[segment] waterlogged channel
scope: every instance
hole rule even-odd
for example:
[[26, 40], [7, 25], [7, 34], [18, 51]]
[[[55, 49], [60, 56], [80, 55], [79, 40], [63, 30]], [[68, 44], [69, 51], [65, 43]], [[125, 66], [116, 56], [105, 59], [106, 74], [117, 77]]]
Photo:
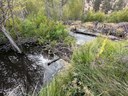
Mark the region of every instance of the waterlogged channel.
[[76, 44], [78, 45], [82, 45], [86, 43], [87, 42], [91, 41], [95, 39], [95, 37], [90, 36], [76, 33], [70, 32], [70, 35], [76, 38]]
[[[65, 63], [65, 61], [61, 59], [58, 60], [49, 65], [47, 64], [56, 58], [58, 58], [57, 56], [53, 56], [49, 57], [49, 56], [40, 50], [43, 49], [38, 46], [37, 45], [34, 49], [33, 47], [26, 51], [26, 54], [19, 54], [13, 51], [13, 50], [5, 52], [0, 52], [0, 96], [24, 96], [29, 93], [30, 94], [32, 94], [37, 92], [41, 89], [43, 85], [50, 81], [54, 76], [60, 70], [64, 67]], [[70, 35], [76, 38], [76, 44], [81, 45], [82, 45], [87, 42], [92, 40], [96, 38], [95, 37], [87, 36], [81, 34], [77, 34], [70, 32]]]

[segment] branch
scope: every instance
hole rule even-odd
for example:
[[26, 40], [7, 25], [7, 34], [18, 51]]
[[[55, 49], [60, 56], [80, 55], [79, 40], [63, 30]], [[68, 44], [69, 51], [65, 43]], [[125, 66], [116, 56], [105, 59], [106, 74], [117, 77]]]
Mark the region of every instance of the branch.
[[7, 38], [13, 47], [20, 53], [22, 53], [22, 52], [16, 44], [12, 38], [9, 34], [9, 33], [4, 26], [1, 26], [1, 30]]
[[47, 63], [48, 66], [57, 61], [61, 58], [59, 57]]

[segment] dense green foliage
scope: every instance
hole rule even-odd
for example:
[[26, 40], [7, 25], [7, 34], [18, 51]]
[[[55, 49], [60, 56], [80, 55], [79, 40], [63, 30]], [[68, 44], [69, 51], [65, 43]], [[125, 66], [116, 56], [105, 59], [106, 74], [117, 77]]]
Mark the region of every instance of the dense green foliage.
[[[62, 42], [60, 41], [64, 42], [62, 41], [67, 40], [68, 36], [68, 32], [66, 31], [64, 26], [59, 22], [56, 22], [47, 18], [47, 17], [42, 14], [37, 14], [39, 15], [32, 16], [28, 16], [27, 19], [23, 20], [19, 19], [20, 18], [15, 19], [15, 24], [16, 24], [15, 28], [17, 31], [19, 35], [19, 37], [24, 38], [22, 39], [27, 38], [31, 38], [35, 37], [36, 38], [42, 43], [46, 42], [45, 41], [49, 42], [54, 41], [58, 42], [56, 41]], [[7, 23], [7, 27], [9, 30], [13, 35], [14, 36], [15, 36], [13, 27], [12, 26], [13, 22], [12, 24], [12, 21], [10, 21]]]

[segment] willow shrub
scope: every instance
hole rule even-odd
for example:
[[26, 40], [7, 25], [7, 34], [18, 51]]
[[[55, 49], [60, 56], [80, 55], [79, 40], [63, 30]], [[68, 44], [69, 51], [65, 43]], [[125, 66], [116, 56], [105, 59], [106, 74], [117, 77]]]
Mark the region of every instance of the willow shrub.
[[[49, 19], [42, 14], [37, 14], [39, 15], [34, 15], [30, 16], [32, 15], [29, 16], [24, 20], [19, 19], [19, 18], [15, 20], [15, 28], [18, 33], [20, 37], [25, 38], [31, 38], [35, 37], [39, 39], [38, 40], [42, 43], [46, 41], [50, 42], [51, 41], [57, 41], [55, 42], [61, 41], [65, 41], [66, 38], [70, 38], [68, 37], [68, 33], [65, 29], [65, 26], [59, 22], [54, 21]], [[13, 24], [11, 20], [7, 23], [7, 27], [11, 33], [14, 33], [14, 29], [13, 31], [14, 27], [11, 25]]]
[[[78, 75], [78, 79], [87, 87], [94, 96], [128, 96], [128, 56], [128, 48], [124, 47], [125, 45], [124, 43], [120, 42], [116, 42], [110, 41], [108, 40], [104, 42], [105, 41], [102, 39], [97, 39], [96, 41], [89, 43], [85, 45], [75, 52], [74, 52], [72, 60], [74, 62], [72, 62], [75, 69], [74, 70]], [[98, 57], [99, 52], [101, 52], [101, 49], [102, 51], [102, 52]], [[103, 49], [102, 47], [103, 43], [106, 43], [104, 44]], [[126, 43], [127, 45], [128, 43], [128, 42]]]

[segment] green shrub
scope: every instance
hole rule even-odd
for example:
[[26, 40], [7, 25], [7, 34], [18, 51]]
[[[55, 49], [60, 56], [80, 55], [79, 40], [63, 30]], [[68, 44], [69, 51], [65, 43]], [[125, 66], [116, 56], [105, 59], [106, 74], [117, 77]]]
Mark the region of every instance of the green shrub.
[[104, 13], [99, 11], [99, 12], [90, 11], [85, 15], [87, 16], [83, 17], [83, 21], [85, 22], [90, 21], [96, 21], [103, 22], [105, 19], [105, 14]]
[[[127, 88], [128, 84], [128, 69], [127, 71], [128, 65], [127, 61], [128, 59], [128, 49], [124, 47], [125, 45], [124, 43], [120, 42], [114, 42], [107, 40], [106, 42], [102, 42], [105, 41], [101, 39], [97, 39], [96, 41], [85, 45], [78, 50], [79, 51], [74, 52], [72, 60], [73, 61], [74, 71], [78, 74], [78, 78], [84, 85], [88, 87], [94, 96], [127, 96], [128, 94]], [[101, 50], [102, 49], [103, 49], [102, 52], [98, 58], [97, 59], [97, 55]], [[103, 48], [100, 46], [104, 45], [102, 44], [105, 43]], [[128, 43], [127, 41], [126, 45]]]
[[128, 9], [122, 9], [124, 10], [117, 11], [110, 14], [107, 19], [108, 22], [118, 22], [116, 23], [121, 22], [128, 22]]
[[89, 11], [86, 15], [82, 17], [82, 21], [87, 22], [88, 21], [92, 21], [107, 22], [112, 22], [116, 23], [121, 22], [128, 22], [128, 9], [122, 9], [124, 10], [115, 11], [110, 14], [106, 14], [102, 12], [98, 11], [100, 12]]
[[[32, 15], [34, 16], [29, 15], [25, 20], [15, 19], [15, 25], [16, 25], [15, 27], [20, 36], [20, 37], [25, 38], [29, 38], [33, 37], [31, 38], [35, 37], [38, 38], [39, 41], [43, 43], [43, 42], [47, 42], [56, 41], [63, 42], [68, 36], [68, 35], [67, 31], [66, 31], [64, 26], [59, 22], [56, 22], [52, 20], [50, 20], [42, 14], [38, 14], [36, 15]], [[11, 19], [10, 22], [7, 23], [7, 27], [11, 33], [14, 33], [14, 29], [13, 24]]]

